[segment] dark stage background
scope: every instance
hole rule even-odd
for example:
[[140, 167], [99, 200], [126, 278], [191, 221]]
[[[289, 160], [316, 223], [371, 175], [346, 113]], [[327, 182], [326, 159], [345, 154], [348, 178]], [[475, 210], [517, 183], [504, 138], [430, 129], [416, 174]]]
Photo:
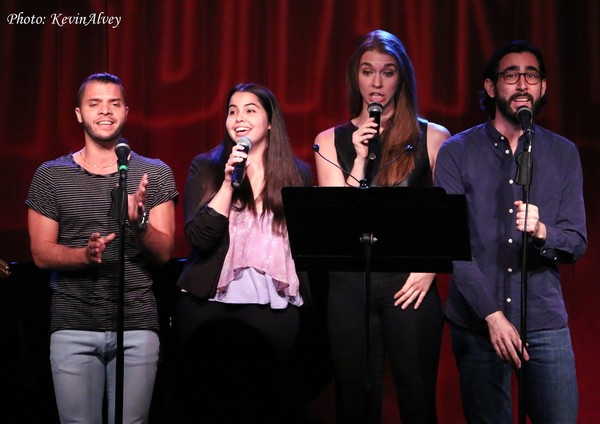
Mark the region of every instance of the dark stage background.
[[[162, 159], [172, 167], [181, 194], [191, 157], [218, 144], [224, 130], [225, 94], [234, 83], [248, 81], [260, 82], [273, 90], [281, 104], [296, 154], [313, 164], [312, 142], [318, 132], [348, 118], [345, 93], [345, 69], [359, 36], [377, 27], [391, 31], [402, 39], [416, 68], [421, 114], [456, 133], [487, 118], [478, 108], [478, 92], [482, 87], [482, 67], [494, 48], [516, 38], [527, 38], [542, 48], [548, 70], [548, 106], [536, 122], [570, 138], [579, 148], [583, 163], [590, 246], [585, 256], [576, 265], [563, 267], [565, 297], [570, 317], [579, 377], [581, 423], [600, 422], [600, 373], [598, 369], [600, 289], [595, 265], [600, 259], [597, 185], [600, 181], [596, 121], [600, 115], [600, 3], [594, 0], [495, 0], [370, 0], [291, 0], [137, 1], [131, 0], [47, 1], [3, 0], [0, 6], [0, 158], [2, 181], [0, 188], [0, 258], [15, 263], [30, 263], [24, 202], [32, 173], [42, 162], [83, 147], [82, 129], [74, 118], [75, 95], [81, 81], [92, 72], [108, 71], [121, 76], [129, 96], [130, 116], [124, 135], [137, 153]], [[441, 423], [461, 423], [457, 374], [445, 333], [439, 382], [439, 415]], [[330, 423], [333, 398], [329, 384], [314, 401], [315, 415]], [[119, 25], [60, 23], [62, 17], [86, 17], [103, 13], [102, 17], [120, 17]], [[176, 258], [187, 256], [187, 246], [182, 234], [183, 212], [178, 206]], [[386, 422], [397, 421], [392, 387], [386, 389]], [[445, 296], [447, 279], [442, 278], [441, 291]]]

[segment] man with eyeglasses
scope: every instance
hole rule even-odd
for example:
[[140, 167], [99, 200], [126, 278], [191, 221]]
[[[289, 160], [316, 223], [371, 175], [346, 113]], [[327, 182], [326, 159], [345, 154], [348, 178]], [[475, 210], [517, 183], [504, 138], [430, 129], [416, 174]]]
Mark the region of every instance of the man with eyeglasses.
[[[469, 423], [512, 423], [511, 372], [525, 370], [521, 411], [525, 411], [533, 423], [576, 423], [578, 398], [574, 358], [557, 265], [561, 263], [573, 263], [582, 256], [587, 246], [586, 222], [582, 188], [582, 172], [579, 155], [574, 144], [565, 138], [537, 125], [520, 121], [516, 111], [526, 107], [536, 116], [546, 101], [546, 72], [540, 49], [524, 41], [516, 41], [496, 50], [485, 67], [481, 106], [489, 115], [490, 120], [449, 138], [440, 149], [435, 167], [435, 184], [444, 188], [447, 192], [466, 195], [472, 254], [472, 261], [454, 262], [446, 313], [451, 328], [452, 344], [460, 375], [463, 410]], [[527, 183], [517, 176], [517, 157], [528, 148], [532, 162]], [[521, 345], [521, 289], [523, 280], [527, 282], [526, 346]], [[527, 232], [526, 279], [522, 279], [523, 231]], [[529, 187], [529, 208], [525, 215], [524, 186]]]

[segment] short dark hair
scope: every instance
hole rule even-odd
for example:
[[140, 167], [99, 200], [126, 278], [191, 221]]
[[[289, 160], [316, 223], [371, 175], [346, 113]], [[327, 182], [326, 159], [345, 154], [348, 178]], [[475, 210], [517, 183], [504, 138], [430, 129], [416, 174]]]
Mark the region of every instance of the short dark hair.
[[[533, 54], [536, 58], [538, 62], [539, 70], [542, 80], [546, 78], [546, 70], [540, 49], [529, 42], [525, 40], [515, 40], [510, 43], [501, 47], [495, 51], [488, 61], [484, 69], [483, 78], [492, 80], [496, 84], [498, 79], [499, 65], [503, 57], [511, 53], [521, 53], [528, 52]], [[496, 107], [496, 100], [488, 95], [486, 91], [482, 89], [480, 99], [480, 106], [483, 111], [487, 112], [490, 117], [494, 119]], [[545, 94], [540, 101], [538, 112], [546, 102]]]
[[113, 84], [118, 85], [122, 93], [124, 102], [127, 106], [127, 98], [125, 90], [119, 77], [115, 75], [108, 73], [104, 72], [102, 73], [96, 73], [91, 75], [87, 77], [81, 85], [78, 91], [77, 96], [77, 106], [80, 107], [83, 94], [87, 85], [91, 82], [95, 81], [100, 82], [106, 84]]

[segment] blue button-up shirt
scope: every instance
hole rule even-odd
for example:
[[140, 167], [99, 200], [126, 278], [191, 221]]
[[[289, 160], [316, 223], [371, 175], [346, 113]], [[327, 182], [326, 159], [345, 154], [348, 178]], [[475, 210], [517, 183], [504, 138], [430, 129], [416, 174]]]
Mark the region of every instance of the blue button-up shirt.
[[[517, 167], [515, 157], [523, 151], [524, 141], [523, 136], [513, 156], [507, 138], [498, 132], [490, 121], [455, 135], [445, 142], [437, 155], [434, 184], [453, 194], [466, 195], [472, 255], [472, 261], [454, 261], [446, 312], [448, 319], [456, 325], [474, 329], [487, 329], [484, 318], [493, 312], [502, 311], [516, 327], [520, 328], [522, 232], [516, 230], [514, 201], [523, 199], [523, 186], [515, 183]], [[578, 151], [572, 142], [539, 126], [535, 126], [531, 145], [532, 171], [529, 202], [539, 208], [540, 221], [546, 225], [547, 236], [543, 244], [532, 243], [529, 236], [527, 263], [527, 325], [528, 331], [560, 328], [567, 324], [567, 316], [562, 295], [557, 262], [572, 263], [582, 256], [587, 246], [586, 222], [582, 186], [582, 171]]]

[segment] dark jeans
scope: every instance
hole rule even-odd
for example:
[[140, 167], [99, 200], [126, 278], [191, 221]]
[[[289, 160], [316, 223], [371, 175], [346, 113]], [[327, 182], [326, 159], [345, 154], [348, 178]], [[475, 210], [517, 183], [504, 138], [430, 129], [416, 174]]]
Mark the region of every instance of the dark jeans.
[[[533, 424], [563, 424], [576, 423], [578, 404], [578, 394], [573, 351], [568, 327], [557, 330], [530, 332], [527, 337], [529, 360], [525, 365], [525, 409]], [[511, 392], [511, 374], [513, 370], [509, 364], [499, 358], [492, 347], [488, 334], [471, 331], [452, 325], [451, 329], [453, 349], [459, 369], [461, 384], [461, 393], [464, 413], [468, 423], [488, 423], [513, 424]]]

